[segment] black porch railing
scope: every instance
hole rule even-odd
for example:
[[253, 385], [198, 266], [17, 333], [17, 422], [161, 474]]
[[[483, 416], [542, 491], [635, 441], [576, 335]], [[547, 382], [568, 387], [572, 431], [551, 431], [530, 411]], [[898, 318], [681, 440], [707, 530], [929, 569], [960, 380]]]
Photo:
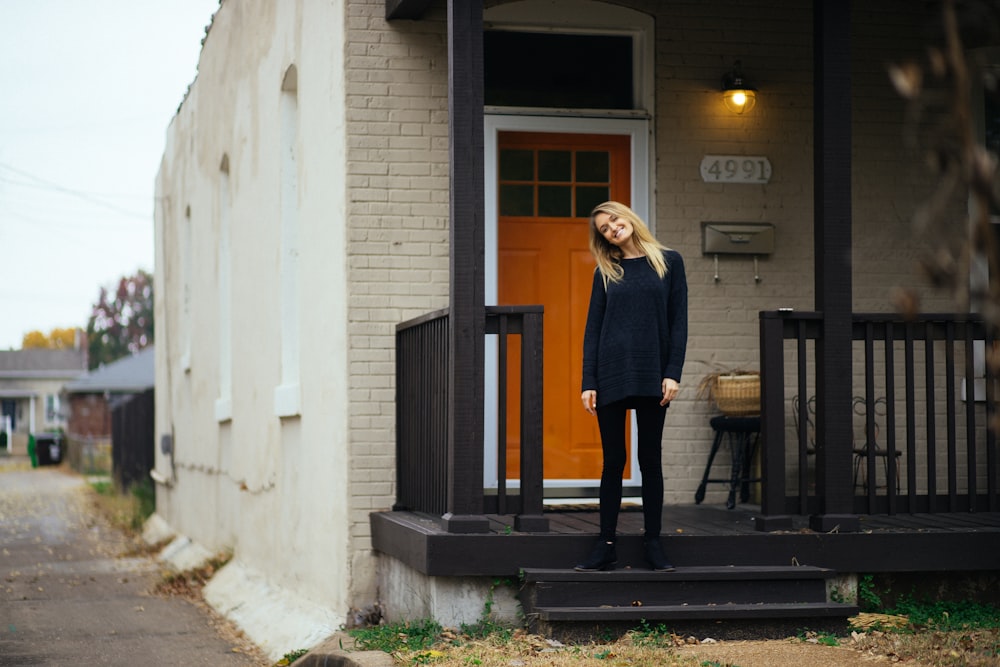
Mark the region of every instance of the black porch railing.
[[449, 346], [448, 309], [442, 309], [397, 325], [396, 338], [396, 436], [397, 499], [393, 509], [421, 511], [443, 515], [447, 505], [447, 451], [449, 376], [448, 372]]
[[[497, 489], [483, 489], [481, 512], [514, 515], [516, 528], [527, 531], [547, 531], [547, 520], [543, 517], [542, 378], [543, 306], [488, 306], [485, 310], [485, 333], [497, 336], [498, 369], [497, 374], [498, 417], [497, 422]], [[449, 476], [448, 455], [448, 361], [449, 357], [448, 310], [443, 309], [397, 325], [396, 346], [397, 501], [393, 508], [442, 515], [447, 511], [448, 493], [459, 475], [482, 480], [485, 470], [453, 470]], [[508, 423], [513, 422], [518, 430], [519, 452], [519, 474], [516, 494], [507, 476]], [[511, 336], [520, 336], [520, 383], [513, 392], [507, 389]], [[508, 399], [513, 395], [521, 396], [517, 408], [513, 411]]]
[[836, 461], [851, 461], [854, 492], [854, 513], [875, 514], [998, 511], [1000, 500], [996, 438], [995, 377], [986, 358], [994, 343], [981, 319], [974, 316], [928, 315], [905, 321], [893, 315], [855, 314], [852, 322], [853, 356], [853, 422], [848, 442], [824, 443], [816, 429], [815, 394], [816, 350], [822, 315], [815, 313], [762, 312], [760, 316], [763, 424], [762, 515], [814, 514], [820, 506], [816, 491], [825, 457], [816, 456], [817, 447], [851, 447], [852, 457], [836, 457]]

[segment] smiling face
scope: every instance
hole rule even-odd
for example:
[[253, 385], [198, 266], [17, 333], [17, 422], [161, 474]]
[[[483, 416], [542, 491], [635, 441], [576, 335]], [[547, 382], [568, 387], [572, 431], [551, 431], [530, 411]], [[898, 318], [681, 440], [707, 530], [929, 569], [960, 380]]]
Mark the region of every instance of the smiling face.
[[600, 212], [594, 218], [594, 224], [595, 228], [600, 235], [611, 244], [624, 250], [628, 247], [632, 247], [632, 240], [634, 228], [631, 222], [625, 218], [604, 212]]

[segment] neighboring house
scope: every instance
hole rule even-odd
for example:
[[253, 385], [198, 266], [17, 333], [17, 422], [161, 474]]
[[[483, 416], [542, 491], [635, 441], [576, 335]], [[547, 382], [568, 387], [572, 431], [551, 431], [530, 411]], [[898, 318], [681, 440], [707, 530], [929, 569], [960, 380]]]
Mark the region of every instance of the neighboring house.
[[69, 350], [33, 349], [0, 351], [0, 431], [9, 432], [8, 448], [12, 454], [26, 454], [29, 434], [65, 429], [67, 411], [61, 399], [61, 392], [64, 384], [87, 371], [87, 353], [85, 347]]
[[67, 458], [73, 468], [81, 472], [112, 472], [113, 448], [121, 446], [149, 448], [151, 457], [152, 440], [136, 443], [113, 443], [113, 414], [116, 409], [129, 401], [132, 397], [153, 390], [155, 383], [155, 346], [148, 346], [139, 352], [99, 367], [66, 384], [63, 389], [68, 401], [67, 448]]
[[[672, 2], [367, 0], [270, 2], [223, 0], [205, 39], [196, 79], [171, 124], [157, 180], [156, 241], [157, 513], [173, 530], [210, 551], [234, 550], [222, 580], [254, 582], [208, 599], [238, 616], [242, 598], [266, 593], [283, 601], [283, 613], [237, 619], [258, 640], [293, 622], [302, 633], [330, 631], [378, 603], [389, 618], [436, 615], [445, 624], [476, 620], [496, 576], [516, 577], [522, 568], [570, 567], [594, 538], [585, 521], [553, 528], [541, 498], [593, 498], [600, 471], [598, 433], [578, 404], [582, 329], [593, 265], [586, 247], [586, 217], [594, 203], [613, 198], [631, 203], [663, 242], [684, 254], [690, 290], [690, 339], [683, 394], [671, 408], [663, 443], [668, 505], [689, 505], [703, 475], [714, 412], [693, 395], [700, 375], [720, 367], [775, 366], [764, 378], [764, 478], [758, 528], [789, 527], [794, 517], [809, 517], [808, 546], [794, 533], [740, 535], [751, 548], [693, 537], [675, 543], [680, 564], [791, 563], [798, 552], [847, 574], [876, 569], [978, 569], [997, 544], [996, 442], [984, 432], [983, 405], [931, 400], [931, 414], [965, 415], [962, 447], [939, 445], [949, 470], [937, 469], [932, 436], [915, 436], [892, 483], [852, 489], [852, 440], [872, 426], [851, 421], [852, 394], [865, 394], [872, 371], [903, 365], [952, 381], [983, 332], [970, 328], [948, 329], [970, 347], [914, 361], [904, 350], [874, 363], [866, 355], [866, 326], [891, 342], [895, 329], [870, 317], [852, 334], [851, 313], [876, 313], [890, 321], [892, 286], [916, 286], [926, 312], [953, 310], [951, 295], [924, 288], [915, 260], [925, 248], [910, 221], [935, 184], [919, 153], [904, 147], [907, 108], [888, 83], [886, 63], [922, 58], [936, 14], [906, 2], [806, 3], [789, 0]], [[960, 557], [941, 555], [947, 539], [926, 530], [917, 549], [855, 532], [861, 516], [935, 510], [937, 478], [949, 512], [987, 509], [983, 534], [963, 538]], [[496, 331], [524, 331], [525, 380], [544, 356], [544, 388], [520, 410], [498, 395]], [[738, 115], [723, 105], [720, 82], [737, 60], [756, 91], [756, 108]], [[817, 394], [814, 444], [785, 453], [784, 442], [799, 434], [790, 404], [796, 394]], [[773, 321], [780, 322], [777, 356], [761, 357]], [[531, 342], [533, 308], [543, 304], [544, 337]], [[710, 240], [704, 223], [745, 225]], [[797, 348], [814, 353], [797, 385]], [[504, 480], [521, 473], [525, 487], [507, 496]], [[884, 396], [894, 385], [882, 374], [871, 383]], [[850, 533], [849, 541], [829, 543], [815, 534]], [[802, 346], [782, 348], [780, 336], [801, 336]], [[710, 490], [705, 503], [721, 503], [725, 491]], [[632, 465], [627, 485], [640, 483]], [[964, 216], [964, 201], [948, 210]]]

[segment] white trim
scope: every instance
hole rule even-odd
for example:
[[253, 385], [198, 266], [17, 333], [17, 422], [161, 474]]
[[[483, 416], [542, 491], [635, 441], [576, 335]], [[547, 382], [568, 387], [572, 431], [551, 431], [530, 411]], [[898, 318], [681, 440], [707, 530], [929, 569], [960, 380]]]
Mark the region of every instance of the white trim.
[[216, 403], [216, 415], [218, 421], [228, 421], [232, 415], [232, 281], [232, 245], [230, 177], [227, 170], [223, 169], [219, 171], [218, 192], [219, 222], [219, 243], [217, 251], [218, 329], [218, 399]]
[[631, 208], [655, 231], [655, 222], [650, 214], [652, 203], [651, 189], [652, 175], [649, 159], [650, 133], [647, 119], [631, 119], [509, 116], [505, 115], [488, 115], [484, 118], [485, 184], [485, 235], [486, 255], [485, 260], [486, 304], [495, 304], [497, 299], [497, 195], [496, 186], [497, 142], [499, 133], [505, 131], [617, 135], [629, 135], [631, 156]]
[[[641, 218], [649, 222], [650, 228], [655, 231], [655, 226], [650, 213], [653, 205], [651, 191], [653, 175], [650, 163], [650, 123], [647, 119], [534, 116], [511, 115], [488, 115], [484, 118], [485, 184], [485, 303], [496, 304], [498, 291], [498, 237], [497, 148], [499, 132], [506, 131], [615, 135], [630, 135], [631, 179], [630, 189], [632, 207]], [[485, 350], [484, 487], [492, 490], [498, 487], [497, 452], [498, 403], [497, 386], [497, 342], [495, 337], [487, 337]], [[549, 488], [596, 488], [599, 480], [574, 479], [570, 480], [546, 480], [545, 485]], [[631, 477], [624, 480], [625, 484], [639, 484], [640, 480], [636, 449], [634, 446], [631, 453]], [[636, 441], [633, 417], [633, 442]]]
[[580, 34], [630, 35], [633, 39], [633, 86], [635, 107], [651, 113], [654, 107], [654, 80], [655, 56], [653, 46], [655, 31], [655, 21], [651, 15], [627, 8], [590, 0], [521, 0], [486, 9], [484, 13], [484, 28], [533, 32], [573, 33]]
[[[655, 208], [654, 194], [655, 166], [650, 148], [653, 144], [651, 119], [655, 109], [655, 56], [654, 49], [655, 21], [651, 15], [627, 8], [592, 0], [519, 0], [483, 10], [485, 29], [589, 34], [630, 35], [633, 39], [633, 110], [487, 108], [484, 115], [485, 147], [485, 298], [487, 304], [495, 304], [497, 295], [497, 136], [500, 131], [507, 131], [596, 134], [628, 134], [631, 138], [631, 206], [655, 234], [656, 226], [651, 213]], [[497, 350], [495, 337], [488, 337], [486, 342], [485, 441], [484, 485], [488, 490], [497, 488], [496, 444], [497, 422]], [[552, 480], [545, 483], [548, 488], [596, 489], [597, 480]], [[623, 481], [627, 485], [639, 483], [639, 473], [636, 452], [633, 446], [631, 467], [633, 478]]]
[[[280, 385], [275, 390], [275, 411], [280, 417], [298, 413], [299, 405], [297, 394], [300, 377], [301, 337], [301, 285], [298, 156], [299, 124], [299, 110], [296, 90], [282, 90], [280, 100], [280, 225], [280, 258], [279, 262], [280, 316], [280, 343], [281, 377]], [[295, 397], [293, 402], [286, 392], [282, 387], [295, 387]], [[286, 78], [296, 71], [292, 65], [286, 73]], [[286, 396], [282, 401], [282, 408], [279, 409], [279, 396]], [[292, 409], [294, 402], [294, 412], [282, 414], [283, 410]]]
[[283, 384], [275, 387], [273, 394], [274, 415], [280, 418], [299, 416], [301, 411], [301, 397], [300, 384], [297, 382], [287, 384]]
[[232, 417], [232, 401], [230, 397], [216, 399], [214, 406], [214, 412], [216, 421], [222, 423], [231, 421]]

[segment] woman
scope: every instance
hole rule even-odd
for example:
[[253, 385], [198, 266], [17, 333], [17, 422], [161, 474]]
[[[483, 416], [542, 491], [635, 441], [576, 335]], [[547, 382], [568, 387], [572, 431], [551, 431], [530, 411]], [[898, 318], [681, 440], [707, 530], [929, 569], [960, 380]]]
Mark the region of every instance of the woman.
[[582, 399], [585, 410], [598, 418], [603, 454], [603, 468], [600, 487], [600, 536], [590, 556], [574, 569], [581, 571], [609, 570], [616, 562], [616, 526], [622, 498], [622, 477], [626, 462], [625, 424], [628, 410], [635, 410], [638, 436], [637, 453], [642, 479], [645, 555], [654, 571], [673, 571], [660, 543], [663, 497], [663, 479], [661, 463], [662, 431], [667, 407], [679, 391], [687, 337], [687, 286], [682, 257], [658, 242], [640, 218], [626, 205], [612, 201], [596, 206], [590, 217], [590, 248], [597, 262], [584, 338]]

